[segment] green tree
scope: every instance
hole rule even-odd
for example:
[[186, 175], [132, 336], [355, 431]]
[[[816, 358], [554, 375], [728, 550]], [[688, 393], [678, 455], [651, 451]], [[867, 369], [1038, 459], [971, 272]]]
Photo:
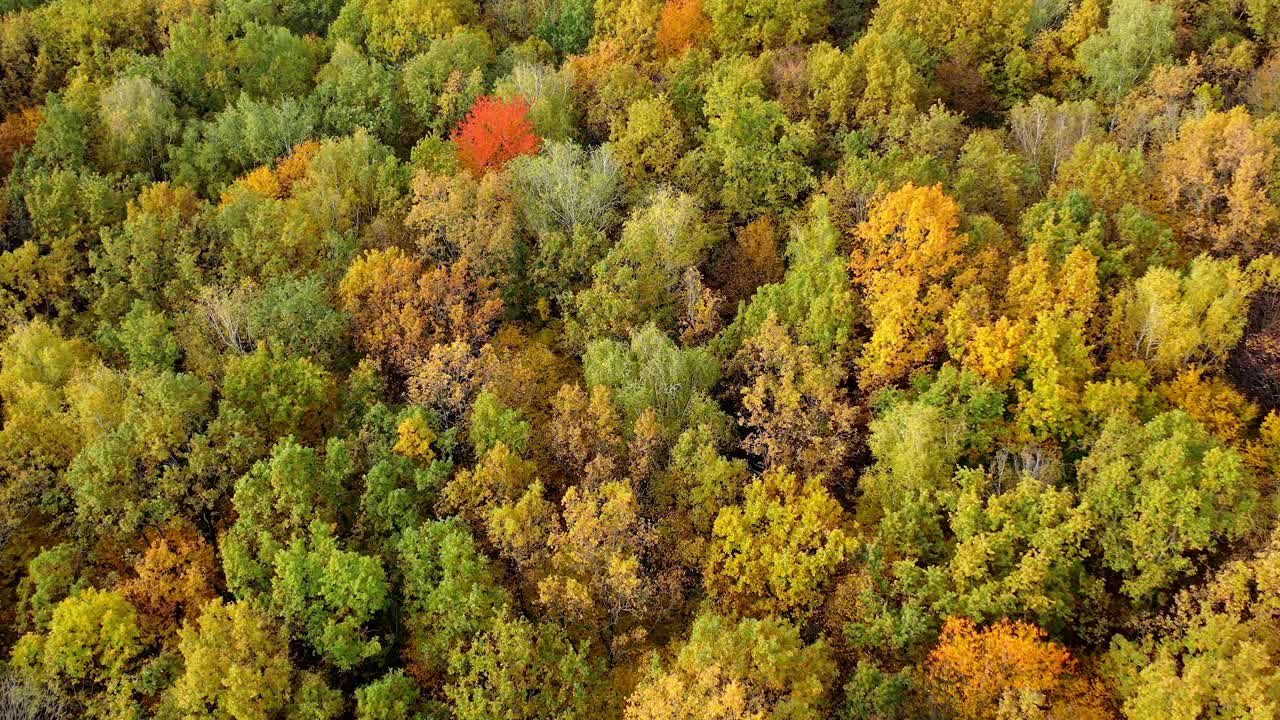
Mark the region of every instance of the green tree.
[[349, 670], [380, 651], [382, 647], [379, 637], [370, 637], [366, 625], [387, 605], [389, 590], [384, 569], [378, 558], [340, 549], [330, 527], [322, 522], [312, 521], [307, 535], [295, 535], [292, 541], [274, 556], [274, 574], [271, 580], [271, 607], [326, 660], [343, 670]]
[[711, 21], [712, 34], [718, 45], [727, 51], [744, 51], [798, 44], [822, 35], [826, 32], [827, 10], [821, 3], [810, 0], [784, 5], [754, 0], [707, 0], [703, 6]]
[[183, 671], [165, 698], [165, 705], [182, 717], [204, 720], [263, 720], [282, 716], [291, 720], [336, 718], [340, 712], [341, 696], [326, 687], [320, 676], [295, 670], [290, 658], [286, 629], [245, 601], [228, 604], [216, 598], [207, 605], [198, 620], [181, 629], [178, 647], [184, 661]]
[[139, 170], [152, 173], [159, 168], [164, 158], [164, 147], [177, 132], [177, 120], [175, 108], [166, 91], [146, 76], [118, 77], [100, 96], [100, 120], [106, 136], [106, 153], [112, 158], [114, 166], [122, 170]]
[[721, 355], [732, 357], [749, 337], [757, 335], [770, 316], [795, 335], [797, 341], [813, 348], [821, 360], [839, 358], [852, 349], [854, 327], [859, 311], [858, 300], [852, 288], [846, 257], [842, 251], [840, 233], [831, 220], [831, 205], [825, 197], [818, 197], [812, 204], [808, 222], [796, 226], [786, 249], [788, 265], [782, 281], [761, 286], [746, 304], [742, 305], [733, 323], [722, 333], [717, 342]]
[[685, 158], [686, 172], [702, 187], [706, 197], [714, 197], [720, 206], [737, 218], [748, 219], [762, 212], [778, 213], [799, 200], [813, 185], [812, 172], [805, 162], [815, 143], [814, 131], [806, 121], [794, 122], [788, 119], [782, 106], [765, 94], [761, 68], [749, 61], [738, 59], [717, 66], [714, 78], [706, 93], [704, 111], [708, 121], [708, 131], [699, 150]]
[[360, 126], [384, 143], [395, 144], [401, 128], [401, 111], [396, 101], [395, 74], [376, 60], [364, 57], [357, 49], [344, 42], [339, 42], [328, 63], [319, 70], [312, 102], [322, 110], [320, 128], [334, 135], [348, 135]]
[[430, 672], [442, 672], [453, 654], [464, 650], [476, 635], [491, 628], [511, 601], [506, 590], [499, 584], [497, 569], [476, 545], [470, 533], [463, 524], [455, 519], [430, 522], [405, 531], [398, 544], [398, 568], [403, 575], [404, 597], [402, 606], [408, 617], [414, 662]]
[[575, 316], [567, 332], [571, 338], [583, 342], [604, 337], [625, 337], [649, 322], [668, 333], [675, 330], [679, 287], [687, 272], [698, 266], [715, 242], [715, 237], [701, 219], [702, 213], [693, 196], [660, 190], [650, 197], [646, 205], [636, 210], [624, 225], [621, 239], [592, 270], [592, 285], [573, 296], [572, 307]]
[[481, 720], [498, 717], [526, 720], [558, 718], [565, 720], [594, 717], [592, 692], [598, 671], [584, 650], [575, 647], [555, 625], [536, 624], [504, 613], [475, 636], [466, 652], [452, 653], [449, 662], [451, 681], [444, 687], [455, 717], [461, 720]]
[[1099, 531], [1093, 537], [1104, 565], [1123, 579], [1122, 591], [1135, 601], [1146, 603], [1156, 599], [1174, 583], [1194, 570], [1196, 557], [1240, 536], [1252, 528], [1259, 499], [1257, 483], [1238, 452], [1212, 437], [1203, 426], [1180, 410], [1162, 414], [1141, 426], [1119, 417], [1111, 421], [1078, 468], [1082, 500], [1089, 507]]
[[612, 340], [599, 340], [589, 345], [583, 359], [585, 379], [591, 387], [600, 385], [613, 389], [618, 404], [623, 410], [629, 423], [634, 423], [646, 409], [652, 408], [661, 427], [674, 436], [679, 430], [704, 424], [714, 427], [726, 427], [727, 419], [709, 394], [719, 377], [720, 370], [714, 358], [703, 349], [680, 349], [672, 340], [653, 325], [648, 324], [632, 332], [629, 343]]
[[1077, 47], [1076, 56], [1092, 83], [1097, 94], [1105, 101], [1116, 103], [1132, 88], [1139, 83], [1154, 66], [1171, 60], [1175, 39], [1174, 8], [1166, 3], [1149, 0], [1116, 0], [1111, 5], [1106, 29], [1091, 36]]

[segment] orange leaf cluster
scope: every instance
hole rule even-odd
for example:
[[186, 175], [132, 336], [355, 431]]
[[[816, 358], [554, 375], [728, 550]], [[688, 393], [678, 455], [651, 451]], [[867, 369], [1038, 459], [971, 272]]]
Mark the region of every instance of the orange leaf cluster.
[[668, 57], [675, 56], [694, 46], [699, 39], [710, 31], [710, 21], [703, 9], [702, 0], [668, 0], [663, 7], [656, 39], [659, 52], [662, 56]]
[[476, 175], [482, 175], [490, 171], [499, 170], [509, 161], [517, 156], [537, 154], [541, 146], [541, 138], [536, 135], [529, 114], [529, 105], [523, 98], [517, 97], [509, 101], [490, 96], [480, 97], [466, 118], [455, 131], [452, 137], [462, 164]]
[[1077, 663], [1068, 650], [1045, 639], [1046, 633], [1034, 624], [1002, 620], [986, 630], [978, 630], [971, 620], [960, 618], [948, 618], [938, 644], [928, 657], [927, 674], [934, 693], [947, 702], [959, 717], [971, 720], [993, 720], [998, 717], [1001, 705], [1034, 697], [1054, 710], [1052, 717], [1072, 717], [1078, 720], [1106, 716], [1104, 703], [1094, 685], [1080, 675]]
[[17, 152], [32, 145], [35, 140], [36, 132], [44, 118], [42, 107], [37, 106], [9, 113], [0, 124], [0, 177], [7, 176], [13, 167], [13, 159]]

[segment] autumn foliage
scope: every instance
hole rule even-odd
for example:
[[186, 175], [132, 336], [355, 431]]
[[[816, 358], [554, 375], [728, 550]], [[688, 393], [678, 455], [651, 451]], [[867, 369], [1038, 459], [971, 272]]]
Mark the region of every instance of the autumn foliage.
[[521, 96], [507, 101], [490, 95], [479, 98], [471, 111], [455, 131], [452, 138], [462, 164], [476, 175], [499, 169], [516, 156], [537, 154], [543, 141], [535, 133], [529, 116], [530, 106]]
[[1280, 720], [1280, 0], [0, 0], [0, 720], [1112, 720]]
[[0, 124], [0, 177], [6, 176], [12, 168], [15, 154], [20, 150], [30, 146], [35, 140], [36, 132], [45, 117], [39, 106], [28, 108], [8, 114]]
[[1031, 703], [1051, 712], [1050, 717], [1071, 717], [1080, 720], [1106, 717], [1102, 704], [1087, 680], [1081, 677], [1078, 664], [1069, 651], [1057, 644], [1046, 640], [1044, 631], [1028, 623], [1003, 620], [989, 628], [979, 630], [970, 619], [951, 618], [945, 623], [940, 640], [927, 660], [927, 675], [934, 692], [963, 719], [982, 720], [1021, 715], [1003, 714]]
[[710, 21], [703, 9], [702, 0], [667, 0], [662, 9], [656, 40], [660, 54], [667, 56], [675, 56], [692, 47], [705, 35], [710, 31]]

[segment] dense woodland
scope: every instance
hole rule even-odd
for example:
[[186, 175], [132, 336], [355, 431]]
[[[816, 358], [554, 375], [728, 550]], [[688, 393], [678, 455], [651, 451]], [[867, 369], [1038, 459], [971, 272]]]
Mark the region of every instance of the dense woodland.
[[733, 720], [1168, 720], [1280, 718], [1280, 268], [1280, 54], [1279, 0], [0, 0], [0, 717], [193, 720]]

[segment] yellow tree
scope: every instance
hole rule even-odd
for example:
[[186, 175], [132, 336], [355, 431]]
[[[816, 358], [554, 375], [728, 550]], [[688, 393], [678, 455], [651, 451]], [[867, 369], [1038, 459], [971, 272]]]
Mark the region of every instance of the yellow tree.
[[908, 183], [873, 206], [868, 217], [857, 229], [858, 246], [853, 251], [850, 266], [854, 281], [863, 291], [872, 336], [859, 359], [861, 385], [869, 389], [901, 381], [912, 369], [924, 364], [942, 349], [945, 341], [944, 316], [955, 300], [957, 289], [972, 279], [972, 272], [965, 269], [970, 238], [959, 230], [960, 206], [943, 192], [941, 186], [921, 187]]
[[829, 648], [821, 641], [806, 646], [797, 627], [776, 618], [742, 620], [736, 624], [718, 615], [703, 615], [694, 622], [690, 638], [682, 645], [668, 664], [657, 664], [628, 699], [624, 716], [626, 720], [765, 720], [769, 719], [814, 720], [825, 716], [824, 711], [836, 670]]
[[721, 606], [749, 614], [787, 614], [800, 619], [809, 616], [823, 599], [827, 587], [856, 546], [850, 522], [840, 504], [817, 478], [803, 483], [793, 474], [783, 469], [770, 471], [746, 488], [744, 503], [721, 510], [714, 524], [714, 537], [705, 562], [704, 583], [708, 592]]
[[1188, 119], [1178, 130], [1177, 140], [1165, 148], [1159, 172], [1172, 215], [1180, 219], [1184, 230], [1203, 250], [1252, 256], [1261, 252], [1280, 227], [1280, 209], [1274, 199], [1280, 188], [1277, 172], [1279, 153], [1274, 139], [1280, 131], [1275, 120], [1255, 121], [1242, 106], [1227, 112], [1211, 112], [1201, 117]]
[[354, 262], [343, 279], [339, 291], [345, 310], [353, 316], [361, 347], [406, 376], [428, 355], [432, 347], [440, 343], [460, 341], [479, 344], [488, 339], [504, 306], [491, 280], [475, 275], [466, 259], [426, 270], [419, 261], [394, 248], [372, 251]]

